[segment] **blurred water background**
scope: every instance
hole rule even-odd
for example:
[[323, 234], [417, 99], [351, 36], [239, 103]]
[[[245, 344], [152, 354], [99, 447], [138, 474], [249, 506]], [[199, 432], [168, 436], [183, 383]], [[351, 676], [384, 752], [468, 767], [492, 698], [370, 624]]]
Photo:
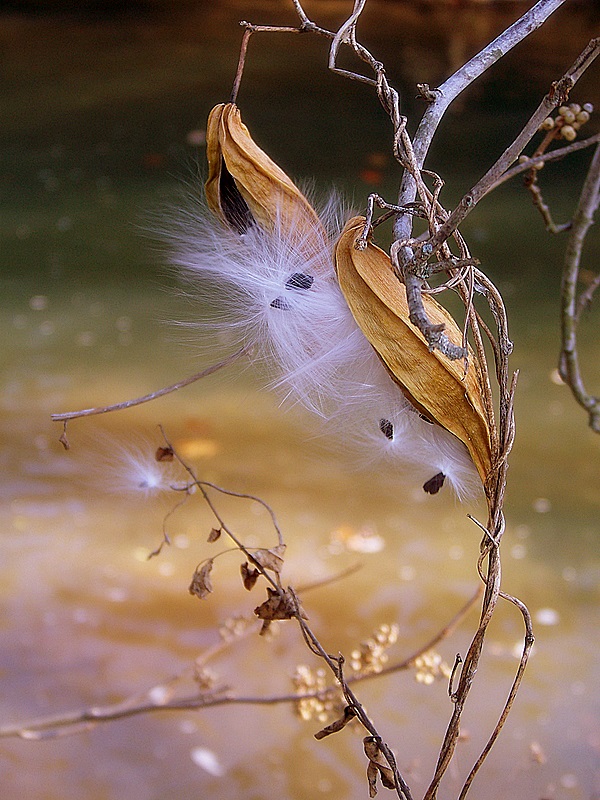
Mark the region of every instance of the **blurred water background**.
[[[476, 590], [479, 534], [465, 513], [484, 514], [480, 505], [459, 506], [446, 491], [432, 498], [388, 475], [350, 470], [342, 453], [325, 452], [301, 411], [285, 412], [249, 372], [236, 367], [150, 405], [70, 424], [71, 452], [62, 450], [50, 413], [134, 398], [199, 370], [209, 360], [197, 333], [174, 323], [202, 315], [202, 308], [181, 295], [165, 251], [148, 230], [198, 186], [204, 165], [203, 132], [208, 109], [229, 96], [241, 34], [238, 21], [295, 24], [290, 3], [230, 2], [5, 3], [0, 14], [0, 258], [2, 536], [0, 652], [2, 724], [124, 700], [189, 670], [231, 615], [250, 613], [263, 597], [240, 588], [235, 555], [216, 562], [214, 594], [202, 603], [186, 592], [195, 565], [214, 551], [205, 538], [214, 521], [196, 499], [166, 522], [174, 544], [149, 562], [173, 500], [115, 495], [106, 476], [119, 461], [112, 442], [137, 435], [159, 445], [158, 422], [203, 476], [233, 490], [258, 494], [277, 510], [288, 544], [286, 581], [307, 584], [359, 563], [360, 571], [304, 597], [311, 622], [330, 652], [349, 652], [382, 624], [397, 624], [400, 636], [389, 657], [399, 661], [434, 635]], [[550, 237], [520, 183], [495, 191], [469, 218], [462, 232], [506, 297], [520, 376], [517, 400], [518, 437], [510, 464], [503, 585], [528, 603], [538, 639], [514, 712], [473, 790], [473, 798], [558, 798], [581, 800], [598, 797], [598, 664], [596, 656], [600, 442], [556, 375], [560, 270], [566, 239]], [[157, 713], [110, 723], [73, 736], [39, 742], [4, 739], [0, 748], [2, 797], [35, 800], [190, 800], [194, 798], [363, 798], [367, 795], [360, 731], [314, 741], [320, 721], [303, 722], [285, 707], [231, 706], [200, 712]], [[288, 173], [325, 193], [334, 185], [359, 209], [371, 190], [393, 199], [399, 174], [389, 155], [391, 129], [370, 88], [327, 74], [325, 40], [266, 33], [253, 38], [239, 102], [254, 137]], [[598, 5], [568, 2], [552, 19], [465, 93], [444, 119], [429, 165], [447, 180], [441, 200], [450, 208], [510, 142], [548, 89], [598, 30]], [[435, 86], [518, 16], [524, 4], [458, 4], [371, 2], [360, 28], [361, 39], [386, 65], [412, 126], [422, 110], [413, 87], [420, 81]], [[417, 797], [427, 785], [451, 708], [445, 681], [426, 686], [405, 671], [361, 686], [359, 695], [389, 742]], [[490, 630], [488, 646], [464, 720], [463, 735], [442, 796], [455, 794], [494, 725], [516, 666], [522, 627], [517, 611], [500, 606]], [[237, 642], [211, 665], [221, 681], [243, 694], [289, 693], [295, 665], [312, 662], [291, 622], [271, 643], [254, 636]], [[569, 218], [590, 152], [545, 169], [539, 177], [558, 220]], [[249, 544], [273, 544], [267, 518], [258, 505], [226, 501], [222, 511]], [[599, 382], [596, 309], [583, 324], [581, 353], [590, 387]], [[334, 29], [348, 14], [351, 3], [324, 0], [306, 5], [314, 20]], [[438, 651], [449, 664], [467, 646], [477, 621], [475, 611]], [[600, 105], [596, 69], [579, 83], [571, 99]], [[592, 230], [586, 255], [588, 269], [597, 269], [600, 241]]]

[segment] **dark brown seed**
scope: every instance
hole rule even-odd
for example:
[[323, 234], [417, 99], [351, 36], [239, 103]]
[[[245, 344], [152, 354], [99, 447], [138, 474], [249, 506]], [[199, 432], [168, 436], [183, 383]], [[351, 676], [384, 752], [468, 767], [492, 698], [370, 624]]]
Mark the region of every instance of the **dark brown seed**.
[[277, 297], [270, 303], [270, 307], [282, 310], [290, 310], [291, 308], [290, 304], [284, 299]]
[[432, 494], [436, 494], [442, 487], [444, 483], [446, 477], [444, 473], [439, 472], [430, 479], [423, 484], [423, 490], [427, 493]]
[[380, 419], [379, 424], [380, 431], [385, 435], [388, 440], [393, 440], [394, 436], [394, 429], [393, 425], [391, 421], [387, 419]]
[[313, 276], [300, 272], [296, 272], [289, 277], [285, 284], [285, 289], [300, 289], [305, 290], [310, 289], [314, 281]]

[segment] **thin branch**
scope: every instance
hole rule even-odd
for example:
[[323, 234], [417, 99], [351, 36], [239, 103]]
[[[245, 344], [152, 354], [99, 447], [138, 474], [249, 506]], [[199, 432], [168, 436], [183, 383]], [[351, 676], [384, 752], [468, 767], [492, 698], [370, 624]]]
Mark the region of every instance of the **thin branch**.
[[525, 633], [523, 649], [518, 669], [511, 686], [507, 700], [494, 730], [477, 761], [471, 770], [464, 784], [458, 800], [464, 799], [477, 773], [491, 750], [507, 719], [513, 704], [524, 674], [534, 642], [531, 617], [528, 609], [519, 599], [500, 591], [499, 596], [515, 605], [522, 614], [525, 626]]
[[[600, 397], [590, 395], [585, 387], [579, 364], [577, 341], [577, 333], [578, 323], [581, 312], [581, 305], [577, 299], [577, 285], [582, 254], [585, 238], [593, 220], [600, 201], [600, 145], [598, 145], [588, 171], [573, 220], [566, 252], [562, 283], [561, 302], [561, 323], [562, 345], [559, 367], [561, 376], [570, 389], [575, 399], [589, 413], [589, 425], [595, 432], [600, 432]], [[590, 298], [598, 283], [597, 279], [588, 290], [586, 298]]]
[[534, 156], [524, 161], [505, 171], [489, 189], [488, 193], [494, 190], [499, 186], [507, 181], [539, 164], [544, 164], [560, 160], [573, 153], [591, 146], [600, 142], [600, 133], [591, 136], [583, 140], [577, 141], [538, 156]]
[[444, 224], [439, 227], [436, 233], [428, 242], [432, 247], [434, 252], [447, 240], [480, 200], [497, 184], [498, 180], [516, 159], [537, 131], [543, 121], [553, 109], [565, 102], [572, 87], [600, 53], [600, 38], [592, 40], [559, 81], [555, 82], [536, 110], [513, 142], [486, 173], [461, 200]]
[[[514, 47], [540, 26], [563, 4], [566, 0], [539, 0], [539, 2], [492, 42], [458, 70], [430, 95], [432, 100], [425, 112], [414, 137], [414, 145], [418, 166], [422, 168], [435, 133], [445, 112], [458, 95]], [[405, 172], [400, 190], [398, 204], [403, 205], [415, 199], [416, 185], [413, 175]], [[410, 236], [410, 219], [399, 217], [395, 225], [394, 234], [396, 239], [404, 239]]]
[[[202, 481], [200, 481], [192, 467], [184, 461], [167, 437], [163, 427], [159, 426], [166, 443], [173, 453], [174, 457], [192, 478], [192, 484], [198, 487], [203, 498], [223, 531], [227, 534], [237, 547], [263, 576], [278, 594], [283, 594], [278, 573], [275, 581], [266, 569], [255, 557], [228, 525], [207, 492]], [[270, 511], [272, 521], [278, 536], [279, 544], [283, 543], [281, 532], [277, 523], [275, 515], [266, 502], [260, 501]], [[209, 483], [218, 491], [229, 494], [229, 492]], [[253, 496], [247, 496], [252, 499], [257, 499]]]
[[282, 532], [278, 522], [274, 511], [270, 505], [260, 497], [251, 494], [241, 493], [226, 489], [208, 481], [202, 480], [196, 480], [194, 484], [201, 488], [206, 486], [226, 495], [238, 498], [251, 500], [258, 503], [267, 511], [270, 516], [273, 527], [277, 533], [279, 544], [283, 545], [284, 541]]
[[160, 397], [180, 389], [214, 373], [236, 361], [240, 357], [248, 353], [250, 348], [245, 345], [222, 361], [212, 365], [197, 373], [174, 384], [138, 398], [106, 406], [90, 408], [78, 411], [52, 414], [51, 419], [58, 422], [66, 422], [72, 419], [122, 410], [154, 400]]
[[[267, 696], [249, 696], [232, 694], [229, 688], [225, 687], [216, 691], [171, 699], [163, 703], [148, 701], [150, 691], [129, 698], [122, 702], [107, 706], [96, 706], [86, 709], [43, 717], [20, 723], [0, 726], [0, 738], [18, 737], [31, 740], [49, 735], [49, 731], [89, 724], [93, 725], [158, 711], [192, 710], [232, 704], [247, 705], [272, 705], [290, 703], [313, 698], [322, 698], [336, 691], [338, 687], [301, 694], [295, 693]], [[409, 656], [385, 668], [377, 673], [363, 673], [345, 678], [348, 684], [367, 682], [396, 672], [408, 670], [419, 657], [452, 634], [470, 611], [482, 593], [478, 591], [438, 634]], [[348, 576], [349, 570], [315, 584], [302, 586], [300, 591], [305, 592]], [[209, 657], [220, 655], [231, 642], [225, 642], [210, 650]], [[206, 664], [210, 658], [202, 657], [202, 665]]]

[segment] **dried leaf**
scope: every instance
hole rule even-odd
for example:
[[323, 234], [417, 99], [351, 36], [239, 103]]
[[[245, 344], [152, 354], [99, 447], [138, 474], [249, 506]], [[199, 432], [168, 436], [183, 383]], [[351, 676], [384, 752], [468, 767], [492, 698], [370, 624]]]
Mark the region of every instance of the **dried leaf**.
[[267, 586], [268, 599], [254, 610], [255, 615], [260, 619], [268, 621], [290, 619], [294, 617], [296, 613], [296, 607], [292, 596], [287, 592], [280, 593]]
[[208, 204], [211, 210], [229, 226], [241, 234], [256, 223], [270, 232], [277, 226], [287, 234], [293, 234], [300, 242], [308, 235], [314, 236], [314, 231], [321, 231], [324, 237], [324, 230], [315, 212], [308, 201], [291, 180], [254, 142], [242, 121], [239, 109], [234, 103], [216, 105], [209, 115], [206, 138], [206, 149], [209, 171], [205, 189]]
[[[452, 361], [436, 350], [430, 351], [424, 336], [409, 320], [409, 312], [404, 285], [395, 276], [389, 256], [370, 242], [365, 250], [357, 250], [354, 245], [365, 224], [364, 217], [356, 217], [348, 222], [337, 244], [335, 258], [339, 284], [355, 320], [406, 397], [419, 412], [451, 432], [465, 444], [484, 484], [491, 467], [490, 423], [486, 413], [475, 354], [469, 348], [469, 368], [465, 376], [463, 361]], [[430, 296], [424, 295], [423, 300], [426, 311], [432, 323], [443, 325], [450, 342], [462, 346], [462, 332], [448, 312]]]
[[244, 562], [240, 568], [241, 573], [244, 587], [249, 591], [253, 588], [257, 581], [260, 575], [260, 570], [250, 568], [247, 562]]
[[379, 776], [384, 787], [391, 790], [396, 789], [396, 782], [393, 770], [390, 767], [385, 761], [380, 749], [379, 744], [374, 737], [366, 737], [363, 741], [364, 749], [366, 755], [369, 760], [369, 764], [367, 770], [367, 775], [369, 786], [370, 797], [374, 797], [377, 793], [376, 778]]
[[213, 559], [209, 559], [202, 564], [194, 573], [189, 589], [190, 594], [197, 596], [200, 600], [204, 598], [213, 591], [210, 573], [213, 567]]
[[271, 570], [279, 575], [283, 567], [284, 561], [283, 557], [286, 549], [286, 545], [279, 545], [270, 549], [261, 548], [251, 553], [253, 559], [265, 569]]
[[356, 716], [356, 712], [352, 706], [346, 706], [344, 709], [343, 716], [322, 729], [314, 735], [314, 738], [318, 740], [322, 739], [332, 734], [340, 731]]
[[[267, 591], [268, 599], [253, 611], [258, 618], [263, 620], [263, 625], [259, 635], [263, 635], [268, 629], [271, 622], [275, 620], [279, 620], [290, 619], [296, 616], [296, 605], [292, 594], [288, 591], [281, 593], [267, 586]], [[299, 610], [300, 616], [304, 619], [308, 619], [301, 607]]]
[[208, 543], [213, 543], [219, 539], [221, 535], [222, 531], [222, 529], [221, 528], [217, 529], [216, 528], [212, 528], [207, 539]]
[[168, 447], [158, 447], [155, 454], [155, 461], [160, 462], [166, 461], [167, 462], [172, 462], [174, 458], [174, 452], [172, 448], [167, 446]]
[[373, 798], [378, 794], [377, 785], [378, 770], [376, 765], [370, 760], [367, 767], [367, 776], [369, 788], [369, 797]]

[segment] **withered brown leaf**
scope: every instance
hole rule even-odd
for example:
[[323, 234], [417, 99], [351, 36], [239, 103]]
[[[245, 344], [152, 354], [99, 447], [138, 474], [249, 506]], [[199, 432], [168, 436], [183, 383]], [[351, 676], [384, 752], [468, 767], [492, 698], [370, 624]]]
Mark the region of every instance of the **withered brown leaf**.
[[283, 557], [287, 546], [283, 544], [270, 548], [260, 548], [251, 552], [253, 559], [265, 569], [271, 570], [279, 575], [283, 567], [284, 561]]
[[240, 568], [241, 573], [244, 587], [249, 591], [253, 588], [257, 581], [260, 575], [260, 571], [256, 569], [250, 568], [248, 562], [244, 562]]
[[209, 559], [198, 567], [194, 573], [189, 589], [190, 594], [197, 596], [200, 600], [204, 598], [213, 591], [212, 582], [210, 576], [211, 571], [213, 567], [213, 559]]
[[172, 448], [168, 446], [162, 446], [158, 447], [155, 453], [155, 460], [159, 462], [163, 462], [164, 461], [169, 462], [173, 461], [174, 457], [174, 452]]
[[254, 613], [260, 619], [269, 621], [289, 619], [295, 617], [296, 609], [293, 597], [289, 592], [283, 591], [279, 592], [267, 586], [267, 591], [268, 599], [259, 606], [255, 608]]
[[384, 787], [391, 790], [396, 788], [395, 776], [393, 771], [385, 761], [380, 749], [378, 741], [375, 737], [369, 736], [363, 740], [364, 750], [369, 762], [367, 769], [367, 775], [369, 786], [370, 797], [375, 797], [377, 793], [377, 787], [376, 782], [378, 775]]
[[322, 739], [332, 734], [340, 731], [356, 716], [356, 712], [352, 706], [345, 706], [342, 717], [336, 720], [319, 731], [313, 737], [318, 740]]
[[[354, 245], [364, 229], [365, 217], [355, 217], [347, 223], [336, 247], [335, 257], [338, 280], [347, 303], [357, 323], [394, 380], [407, 398], [418, 411], [453, 434], [464, 443], [484, 484], [492, 466], [490, 427], [494, 424], [487, 416], [477, 359], [469, 347], [469, 369], [465, 372], [464, 362], [451, 360], [436, 350], [431, 351], [421, 331], [410, 322], [405, 288], [395, 275], [389, 256], [370, 241], [364, 250], [357, 250]], [[442, 325], [450, 341], [462, 347], [462, 332], [450, 314], [428, 294], [423, 299], [426, 312], [432, 323]]]
[[[267, 586], [267, 591], [268, 599], [253, 611], [258, 618], [263, 620], [263, 625], [260, 632], [260, 636], [266, 633], [272, 621], [290, 619], [296, 616], [296, 606], [294, 598], [291, 591], [277, 591]], [[299, 611], [300, 615], [304, 620], [308, 618], [300, 607]]]
[[213, 543], [219, 539], [221, 535], [222, 531], [222, 529], [221, 528], [217, 529], [216, 528], [212, 528], [207, 539], [208, 543]]
[[375, 763], [369, 760], [367, 768], [367, 777], [369, 789], [369, 797], [373, 798], [378, 794], [377, 785], [378, 769]]

